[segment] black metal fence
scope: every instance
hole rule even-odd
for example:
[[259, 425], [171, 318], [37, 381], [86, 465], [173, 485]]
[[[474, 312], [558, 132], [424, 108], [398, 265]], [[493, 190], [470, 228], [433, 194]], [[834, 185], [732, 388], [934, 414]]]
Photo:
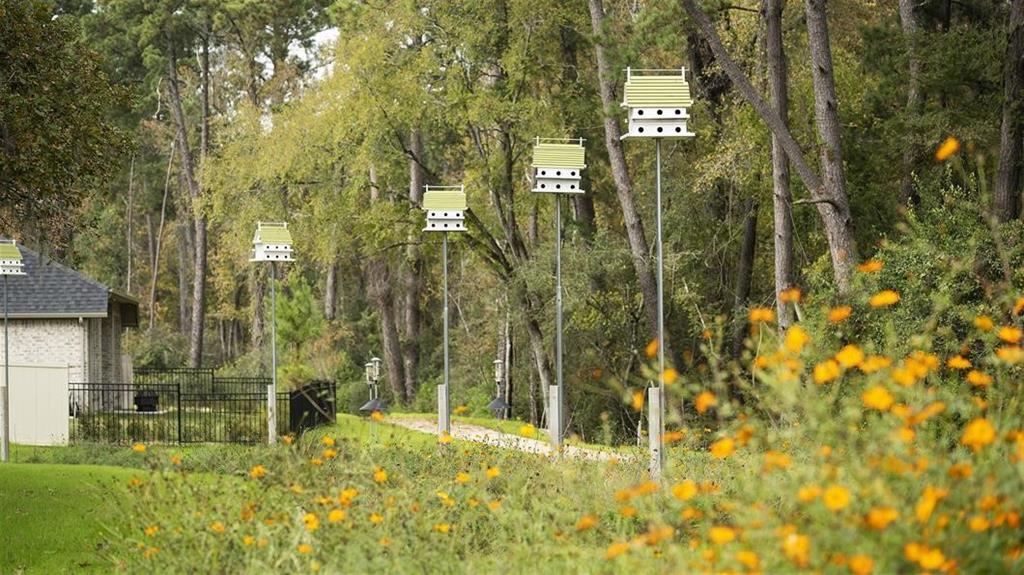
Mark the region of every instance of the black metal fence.
[[[267, 407], [269, 378], [212, 378], [208, 381], [186, 381], [180, 372], [161, 383], [117, 383], [72, 383], [69, 387], [70, 442], [144, 443], [259, 443], [267, 440]], [[276, 393], [277, 435], [301, 432], [314, 426], [334, 422], [336, 386], [333, 382], [315, 382], [297, 390]]]

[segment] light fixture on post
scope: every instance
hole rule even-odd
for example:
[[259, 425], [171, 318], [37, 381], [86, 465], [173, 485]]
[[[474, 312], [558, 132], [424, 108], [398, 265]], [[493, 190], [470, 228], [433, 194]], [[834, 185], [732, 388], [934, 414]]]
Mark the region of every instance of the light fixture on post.
[[505, 400], [502, 384], [504, 378], [503, 361], [499, 359], [493, 361], [494, 369], [494, 378], [497, 390], [495, 399], [487, 406], [499, 419], [505, 419], [507, 411], [512, 406]]
[[372, 415], [375, 412], [384, 412], [385, 406], [379, 399], [379, 387], [381, 360], [374, 356], [369, 362], [365, 364], [365, 377], [370, 393], [369, 401], [359, 408], [361, 412]]
[[448, 232], [465, 232], [464, 212], [467, 208], [466, 196], [463, 186], [438, 186], [426, 185], [422, 205], [426, 215], [426, 226], [424, 232], [442, 232], [443, 300], [443, 354], [444, 358], [443, 383], [437, 386], [438, 412], [438, 434], [443, 437], [450, 435], [451, 428], [449, 382], [448, 290]]
[[563, 327], [561, 274], [562, 214], [562, 194], [582, 194], [581, 184], [582, 172], [586, 167], [583, 139], [564, 139], [536, 138], [532, 165], [534, 172], [533, 192], [554, 194], [556, 202], [555, 273], [556, 334], [555, 343], [556, 382], [549, 390], [549, 403], [548, 424], [550, 441], [555, 448], [560, 448], [564, 442], [565, 428], [565, 391], [563, 377]]
[[653, 478], [660, 479], [664, 465], [664, 419], [666, 398], [664, 391], [665, 357], [664, 349], [663, 240], [661, 189], [661, 143], [663, 139], [689, 138], [695, 135], [687, 130], [688, 108], [693, 104], [688, 83], [685, 77], [685, 68], [673, 69], [634, 70], [627, 68], [627, 78], [622, 106], [628, 109], [628, 131], [621, 138], [655, 138], [656, 158], [656, 258], [658, 375], [656, 385], [648, 390], [648, 405], [650, 460], [650, 473]]
[[11, 361], [9, 353], [8, 308], [8, 276], [15, 275], [25, 275], [23, 258], [15, 240], [0, 239], [0, 273], [4, 279], [3, 307], [4, 311], [4, 380], [3, 391], [0, 395], [0, 415], [2, 419], [0, 447], [0, 462], [8, 462], [10, 457], [10, 384], [9, 369]]
[[277, 428], [276, 397], [277, 393], [276, 352], [276, 266], [278, 262], [294, 262], [291, 235], [286, 223], [257, 222], [257, 227], [253, 241], [253, 248], [250, 259], [251, 262], [270, 262], [270, 282], [272, 317], [271, 328], [272, 334], [271, 341], [272, 378], [267, 392], [268, 444], [275, 444], [277, 435]]

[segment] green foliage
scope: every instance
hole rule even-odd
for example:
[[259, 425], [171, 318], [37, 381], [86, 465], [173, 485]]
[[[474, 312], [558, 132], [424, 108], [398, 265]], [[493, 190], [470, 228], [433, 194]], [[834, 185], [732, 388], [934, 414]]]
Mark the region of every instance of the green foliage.
[[174, 368], [184, 366], [187, 349], [187, 341], [181, 334], [171, 333], [160, 327], [156, 327], [153, 331], [127, 331], [124, 336], [124, 344], [125, 352], [132, 356], [134, 367], [155, 368]]
[[279, 377], [286, 389], [298, 388], [315, 378], [317, 374], [310, 362], [315, 350], [312, 344], [323, 335], [325, 324], [321, 311], [314, 300], [310, 286], [301, 276], [293, 275], [285, 294], [277, 300], [277, 324], [278, 346], [282, 353], [279, 359]]

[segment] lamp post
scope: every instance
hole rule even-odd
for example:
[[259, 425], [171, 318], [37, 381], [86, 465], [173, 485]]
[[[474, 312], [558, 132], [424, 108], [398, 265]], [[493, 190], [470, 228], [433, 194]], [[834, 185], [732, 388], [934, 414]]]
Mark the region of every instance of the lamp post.
[[385, 409], [385, 405], [379, 400], [379, 382], [381, 374], [380, 368], [382, 362], [380, 358], [374, 357], [369, 362], [365, 364], [365, 375], [370, 394], [369, 400], [360, 408], [360, 412], [371, 414], [375, 412], [381, 412]]
[[280, 262], [293, 262], [292, 238], [286, 223], [257, 222], [257, 228], [255, 233], [250, 262], [270, 262], [270, 281], [272, 316], [271, 328], [272, 334], [271, 341], [272, 379], [267, 392], [268, 436], [268, 444], [275, 444], [277, 436], [277, 424], [276, 401], [277, 390], [276, 353], [276, 264]]
[[665, 371], [663, 269], [663, 243], [661, 177], [661, 144], [663, 139], [675, 139], [693, 137], [687, 126], [688, 108], [693, 104], [684, 68], [636, 70], [627, 67], [627, 78], [622, 106], [628, 109], [628, 131], [621, 138], [651, 138], [655, 139], [656, 163], [656, 255], [658, 373], [656, 385], [648, 390], [648, 406], [650, 461], [650, 473], [653, 478], [660, 479], [664, 465], [664, 419], [665, 409], [664, 376]]
[[562, 194], [583, 194], [581, 187], [582, 170], [585, 169], [583, 139], [538, 138], [535, 141], [533, 162], [534, 176], [533, 192], [554, 194], [556, 200], [555, 277], [555, 315], [556, 329], [555, 346], [556, 382], [549, 390], [549, 402], [548, 424], [550, 441], [555, 448], [561, 447], [564, 441], [565, 427], [565, 390], [563, 378], [563, 325], [561, 272], [562, 214]]
[[3, 303], [4, 317], [4, 379], [3, 392], [0, 396], [0, 418], [2, 418], [2, 440], [0, 440], [0, 462], [8, 462], [10, 458], [10, 385], [9, 369], [11, 361], [9, 351], [8, 312], [8, 276], [15, 275], [25, 275], [22, 255], [15, 240], [2, 239], [0, 243], [0, 275], [3, 275], [4, 283]]
[[443, 354], [444, 358], [443, 383], [437, 387], [438, 409], [438, 434], [443, 437], [450, 434], [451, 422], [450, 411], [449, 378], [448, 291], [448, 232], [465, 232], [464, 212], [467, 208], [465, 192], [463, 185], [451, 186], [438, 186], [426, 185], [422, 206], [426, 214], [426, 226], [423, 231], [428, 232], [442, 233], [443, 299]]
[[506, 419], [507, 410], [511, 407], [505, 399], [502, 384], [504, 377], [503, 361], [499, 359], [493, 361], [494, 369], [494, 378], [496, 386], [496, 397], [487, 407], [494, 412], [495, 416], [501, 419]]

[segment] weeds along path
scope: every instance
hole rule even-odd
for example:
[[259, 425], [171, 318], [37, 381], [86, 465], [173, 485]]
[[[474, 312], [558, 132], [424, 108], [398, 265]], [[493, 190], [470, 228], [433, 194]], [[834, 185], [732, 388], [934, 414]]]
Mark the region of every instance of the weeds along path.
[[[451, 436], [456, 439], [481, 443], [501, 448], [514, 449], [522, 452], [553, 456], [554, 451], [548, 442], [519, 436], [490, 429], [481, 426], [453, 421], [451, 425]], [[622, 459], [622, 455], [614, 453], [568, 445], [564, 445], [563, 454], [569, 458], [597, 461], [606, 461]], [[437, 428], [437, 422], [432, 420], [396, 417], [388, 419], [388, 423], [412, 430], [435, 435]]]

